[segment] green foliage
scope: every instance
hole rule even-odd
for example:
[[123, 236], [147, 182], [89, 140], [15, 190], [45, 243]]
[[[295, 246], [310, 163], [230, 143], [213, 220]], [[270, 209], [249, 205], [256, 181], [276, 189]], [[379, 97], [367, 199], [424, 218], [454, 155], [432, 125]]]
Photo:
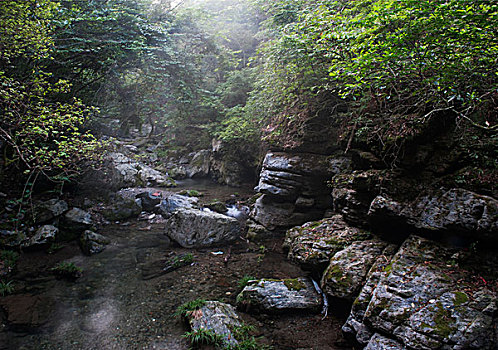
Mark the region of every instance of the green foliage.
[[199, 309], [203, 307], [206, 303], [206, 300], [202, 299], [195, 299], [197, 300], [190, 301], [183, 304], [179, 306], [175, 312], [174, 316], [186, 316], [188, 312], [194, 311]]
[[342, 112], [349, 129], [359, 140], [379, 143], [389, 152], [389, 144], [415, 136], [434, 118], [441, 115], [451, 115], [456, 119], [485, 132], [496, 132], [496, 110], [498, 50], [497, 40], [498, 6], [495, 2], [484, 0], [417, 1], [405, 0], [303, 1], [279, 0], [271, 3], [260, 2], [268, 15], [269, 39], [260, 52], [262, 62], [256, 88], [247, 104], [252, 116], [257, 116], [263, 120], [270, 115], [266, 131], [278, 141], [292, 145], [291, 141], [284, 140], [285, 134], [298, 135], [300, 125], [314, 116], [327, 103], [337, 105], [337, 97], [343, 98], [349, 108]]
[[76, 279], [82, 276], [83, 269], [82, 271], [82, 269], [71, 262], [61, 262], [51, 269], [51, 270], [56, 276], [67, 279], [72, 280]]
[[[10, 167], [14, 166], [25, 174], [32, 183], [41, 174], [55, 181], [62, 182], [79, 173], [83, 161], [95, 157], [94, 149], [99, 145], [92, 135], [84, 130], [85, 122], [96, 113], [95, 109], [84, 105], [81, 101], [71, 95], [71, 85], [68, 80], [54, 77], [52, 72], [47, 69], [47, 64], [53, 57], [53, 39], [54, 21], [60, 6], [54, 1], [4, 1], [0, 3], [0, 46], [2, 50], [0, 57], [0, 108], [2, 115], [0, 122], [0, 137], [5, 164]], [[57, 96], [68, 96], [64, 101]]]
[[192, 346], [210, 345], [219, 348], [223, 346], [224, 342], [224, 336], [217, 334], [213, 331], [209, 329], [204, 328], [200, 328], [186, 333], [182, 336], [189, 340]]
[[254, 277], [249, 275], [245, 275], [238, 281], [238, 285], [240, 289], [242, 289], [247, 285], [249, 281], [257, 279]]
[[238, 344], [233, 346], [228, 347], [231, 350], [269, 350], [273, 348], [266, 345], [262, 345], [257, 342], [255, 338], [250, 334], [255, 332], [255, 327], [251, 325], [246, 324], [242, 323], [241, 326], [233, 327], [232, 326], [231, 331], [234, 337], [238, 342]]
[[6, 282], [2, 280], [0, 280], [0, 294], [1, 296], [5, 296], [13, 293], [15, 289], [15, 288], [12, 281]]
[[19, 258], [19, 254], [13, 251], [7, 250], [1, 250], [0, 253], [0, 267], [2, 267], [2, 269], [8, 273], [12, 272], [14, 270], [16, 263]]

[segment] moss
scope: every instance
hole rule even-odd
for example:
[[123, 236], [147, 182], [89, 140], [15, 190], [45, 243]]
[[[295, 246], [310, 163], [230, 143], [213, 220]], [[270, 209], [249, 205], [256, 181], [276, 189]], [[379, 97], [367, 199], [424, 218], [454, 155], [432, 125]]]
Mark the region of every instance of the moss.
[[454, 300], [455, 298], [454, 304], [455, 306], [459, 306], [465, 303], [469, 300], [468, 296], [463, 292], [454, 292]]
[[297, 279], [286, 279], [283, 281], [285, 286], [290, 290], [293, 290], [298, 291], [305, 288], [306, 286], [303, 282]]
[[326, 272], [326, 279], [327, 281], [331, 281], [339, 287], [348, 287], [351, 283], [351, 277], [345, 275], [341, 268], [337, 265], [330, 264]]
[[441, 303], [437, 303], [434, 318], [434, 325], [435, 323], [434, 333], [441, 336], [441, 337], [446, 338], [456, 330], [454, 326], [455, 322], [455, 318], [452, 317], [450, 311], [444, 308], [444, 307]]

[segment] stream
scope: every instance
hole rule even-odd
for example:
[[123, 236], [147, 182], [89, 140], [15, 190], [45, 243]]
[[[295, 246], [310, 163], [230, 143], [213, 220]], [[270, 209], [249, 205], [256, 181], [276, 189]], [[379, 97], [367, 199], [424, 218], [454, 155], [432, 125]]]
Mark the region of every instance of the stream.
[[[258, 278], [293, 278], [306, 275], [299, 267], [288, 262], [281, 248], [283, 237], [272, 237], [256, 244], [241, 239], [229, 246], [200, 249], [185, 249], [170, 241], [164, 233], [164, 223], [133, 220], [127, 222], [110, 224], [98, 230], [112, 241], [103, 252], [89, 257], [82, 254], [76, 242], [68, 244], [54, 254], [39, 252], [23, 253], [15, 276], [17, 293], [1, 299], [0, 306], [8, 306], [10, 327], [0, 331], [0, 349], [189, 349], [189, 344], [182, 336], [187, 330], [182, 321], [173, 315], [177, 307], [183, 303], [199, 298], [224, 301], [233, 304], [240, 289], [237, 282], [246, 275]], [[257, 328], [256, 336], [261, 343], [271, 345], [276, 349], [350, 349], [342, 339], [340, 328], [346, 316], [329, 316], [323, 321], [321, 315], [299, 314], [282, 315], [242, 315], [243, 319]], [[183, 187], [203, 192], [206, 200], [217, 199], [226, 200], [238, 190], [240, 197], [251, 192], [217, 185], [210, 182], [188, 181], [179, 185]], [[60, 261], [72, 262], [83, 269], [83, 275], [74, 282], [56, 279], [49, 270]], [[177, 255], [193, 253], [193, 263], [166, 274], [160, 273], [166, 261]], [[155, 272], [159, 272], [155, 278], [149, 278]], [[228, 262], [223, 261], [230, 254]]]

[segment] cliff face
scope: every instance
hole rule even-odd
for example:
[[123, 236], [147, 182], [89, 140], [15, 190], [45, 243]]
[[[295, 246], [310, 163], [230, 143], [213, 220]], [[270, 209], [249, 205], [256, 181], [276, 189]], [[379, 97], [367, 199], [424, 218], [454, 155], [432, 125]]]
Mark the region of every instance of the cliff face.
[[[489, 182], [496, 172], [496, 164], [485, 164], [479, 169], [483, 177], [471, 179], [467, 176], [477, 165], [468, 155], [483, 159], [489, 156], [481, 147], [490, 137], [468, 149], [460, 129], [442, 128], [440, 124], [436, 129], [424, 129], [415, 137], [405, 140], [396, 153], [383, 153], [378, 147], [358, 142], [343, 142], [336, 132], [332, 132], [326, 148], [320, 141], [314, 149], [315, 134], [303, 136], [298, 147], [281, 148], [266, 155], [256, 190], [262, 194], [252, 210], [252, 219], [270, 230], [288, 228], [284, 248], [288, 250], [288, 257], [321, 279], [321, 288], [329, 297], [353, 303], [350, 316], [342, 331], [359, 345], [371, 349], [496, 349], [498, 338], [496, 331], [498, 316], [496, 243], [498, 239], [498, 203], [495, 186]], [[325, 124], [320, 133], [323, 142]]]

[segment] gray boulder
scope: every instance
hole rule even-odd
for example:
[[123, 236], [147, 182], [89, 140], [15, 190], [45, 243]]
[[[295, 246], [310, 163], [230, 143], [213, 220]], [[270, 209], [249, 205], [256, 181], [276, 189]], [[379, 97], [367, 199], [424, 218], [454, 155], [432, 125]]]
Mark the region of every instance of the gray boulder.
[[466, 270], [448, 264], [455, 256], [455, 250], [447, 248], [438, 243], [415, 236], [410, 236], [403, 244], [390, 263], [372, 267], [370, 276], [354, 305], [350, 316], [342, 330], [353, 335], [365, 346], [373, 333], [390, 334], [394, 340], [410, 349], [496, 349], [497, 340], [495, 330], [497, 323], [497, 294], [484, 284], [468, 283], [475, 278]]
[[210, 167], [210, 150], [202, 150], [195, 153], [190, 154], [191, 159], [189, 163], [186, 167], [186, 174], [188, 178], [194, 178], [205, 177], [209, 175]]
[[323, 213], [331, 204], [327, 182], [335, 173], [348, 170], [351, 162], [345, 157], [329, 157], [322, 155], [303, 153], [270, 152], [265, 156], [258, 186], [256, 190], [264, 195], [258, 199], [251, 214], [253, 220], [272, 230], [281, 227], [290, 227], [323, 217]]
[[384, 196], [377, 196], [371, 203], [368, 215], [373, 222], [382, 221], [389, 217], [421, 230], [445, 232], [479, 239], [492, 240], [498, 240], [498, 200], [488, 196], [481, 195], [462, 189], [456, 188], [435, 196], [424, 196], [410, 203], [401, 203]]
[[106, 245], [110, 243], [109, 239], [102, 235], [89, 230], [87, 230], [81, 235], [80, 242], [82, 250], [85, 254], [90, 255], [96, 254], [102, 252], [105, 248]]
[[323, 219], [319, 221], [305, 223], [304, 225], [295, 227], [287, 231], [283, 247], [288, 250], [288, 258], [293, 261], [296, 262], [306, 269], [316, 271], [321, 273], [329, 263], [330, 260], [335, 254], [354, 242], [368, 239], [372, 236], [369, 232], [347, 225], [340, 215], [336, 215], [331, 218]]
[[140, 162], [134, 160], [121, 153], [115, 152], [114, 153], [110, 153], [108, 157], [110, 161], [109, 164], [111, 175], [112, 188], [119, 188], [141, 186], [141, 185], [150, 186], [164, 186], [168, 187], [174, 185], [174, 182], [166, 175]]
[[186, 248], [202, 247], [227, 243], [236, 240], [242, 233], [240, 223], [234, 218], [207, 210], [189, 209], [176, 210], [166, 223], [166, 233], [170, 238]]
[[138, 216], [142, 210], [142, 206], [140, 205], [140, 201], [136, 200], [128, 194], [126, 190], [121, 190], [115, 194], [110, 197], [109, 202], [102, 210], [102, 214], [107, 220], [114, 221], [120, 221], [125, 220], [129, 218]]
[[306, 278], [298, 278], [296, 279], [286, 279], [280, 280], [264, 279], [252, 281], [247, 285], [237, 297], [237, 305], [248, 310], [261, 311], [271, 313], [289, 311], [302, 311], [317, 312], [321, 309], [322, 303], [322, 298], [315, 289], [312, 282]]
[[192, 209], [198, 206], [199, 199], [196, 197], [191, 197], [177, 194], [173, 194], [168, 196], [160, 202], [160, 206], [159, 207], [161, 214], [168, 217], [177, 210], [182, 209]]
[[68, 204], [64, 200], [54, 199], [50, 199], [50, 200], [36, 204], [33, 209], [34, 217], [34, 224], [46, 222], [54, 219], [60, 216], [65, 213], [69, 209]]
[[365, 281], [367, 274], [372, 266], [381, 255], [385, 257], [385, 250], [389, 243], [378, 240], [368, 240], [366, 241], [354, 242], [349, 246], [335, 254], [331, 259], [329, 265], [325, 271], [322, 278], [321, 283], [322, 290], [327, 294], [333, 297], [344, 299], [352, 301], [357, 297]]
[[51, 225], [44, 225], [37, 230], [35, 235], [31, 238], [26, 246], [31, 247], [39, 246], [43, 246], [49, 243], [54, 242], [59, 231], [60, 230], [56, 227]]
[[90, 213], [83, 210], [75, 207], [70, 210], [65, 214], [63, 222], [61, 223], [59, 236], [57, 240], [62, 240], [64, 241], [71, 240], [75, 238], [81, 233], [90, 228], [93, 224], [93, 222]]
[[186, 316], [192, 331], [204, 330], [208, 330], [220, 336], [222, 336], [224, 341], [223, 348], [231, 348], [239, 343], [238, 342], [233, 332], [234, 328], [242, 326], [242, 322], [232, 306], [218, 301], [206, 301], [205, 305], [198, 310], [187, 312]]

